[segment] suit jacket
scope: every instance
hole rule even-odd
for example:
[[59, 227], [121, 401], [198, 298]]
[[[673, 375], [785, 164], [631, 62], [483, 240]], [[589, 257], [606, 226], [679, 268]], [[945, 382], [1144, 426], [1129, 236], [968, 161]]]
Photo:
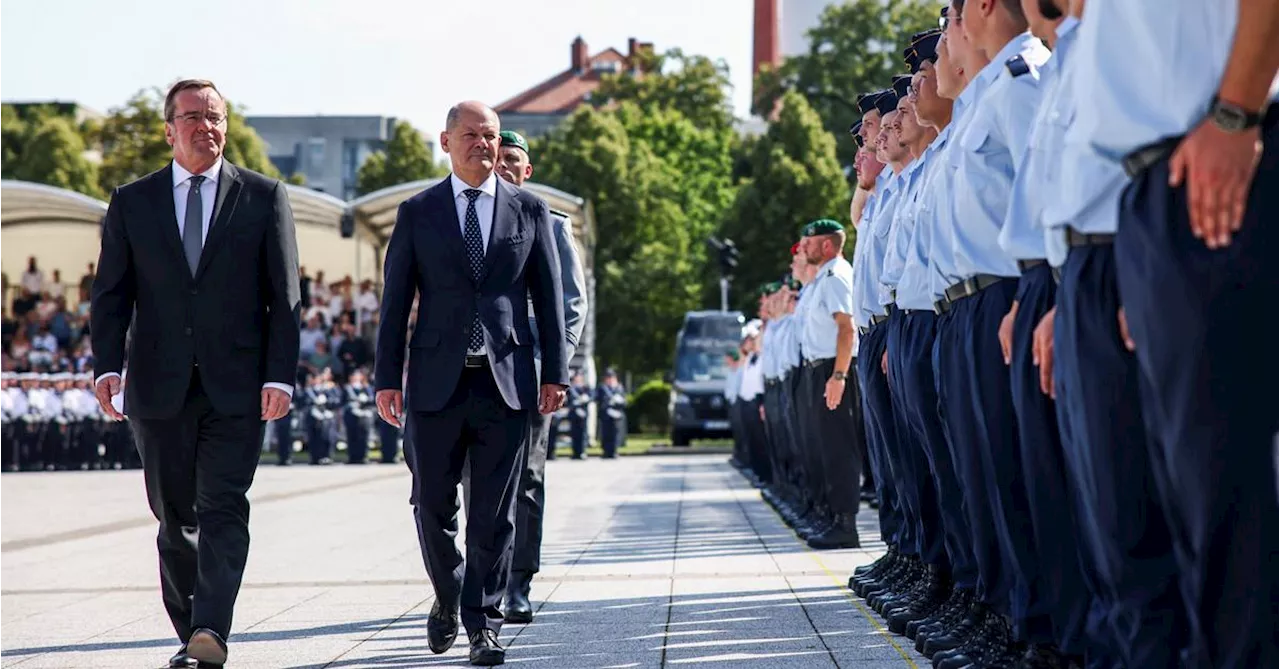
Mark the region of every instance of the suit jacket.
[[564, 314], [559, 258], [546, 202], [498, 178], [495, 193], [494, 218], [479, 282], [472, 276], [449, 177], [400, 204], [384, 264], [384, 284], [375, 361], [376, 388], [401, 390], [407, 337], [406, 326], [415, 291], [420, 294], [416, 325], [409, 343], [406, 407], [419, 411], [439, 411], [453, 394], [462, 373], [473, 314], [478, 310], [489, 362], [498, 389], [506, 403], [515, 410], [537, 409], [538, 382], [534, 366], [528, 297], [532, 300], [541, 341], [555, 343], [542, 347], [542, 384], [568, 385]]
[[298, 253], [293, 218], [285, 187], [278, 181], [223, 160], [209, 229], [194, 277], [186, 263], [175, 208], [172, 164], [113, 191], [103, 226], [101, 248], [91, 298], [91, 333], [96, 375], [122, 371], [128, 332], [129, 376], [124, 397], [132, 418], [168, 418], [183, 407], [194, 365], [199, 365], [202, 386], [217, 412], [229, 415], [258, 414], [261, 409], [261, 390], [264, 383], [294, 384], [299, 353], [300, 309]]
[[[565, 321], [566, 361], [571, 363], [585, 327], [587, 306], [585, 275], [573, 241], [572, 222], [552, 211], [552, 226], [560, 261], [560, 271], [563, 294]], [[534, 337], [535, 356], [540, 358], [541, 349], [536, 320], [531, 315], [535, 313], [530, 296], [531, 327]]]

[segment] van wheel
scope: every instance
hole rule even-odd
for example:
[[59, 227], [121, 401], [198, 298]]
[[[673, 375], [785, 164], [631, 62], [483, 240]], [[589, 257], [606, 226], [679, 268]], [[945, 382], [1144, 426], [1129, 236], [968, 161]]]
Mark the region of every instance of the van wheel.
[[678, 447], [687, 447], [690, 441], [687, 432], [676, 430], [672, 430], [671, 437], [672, 445]]

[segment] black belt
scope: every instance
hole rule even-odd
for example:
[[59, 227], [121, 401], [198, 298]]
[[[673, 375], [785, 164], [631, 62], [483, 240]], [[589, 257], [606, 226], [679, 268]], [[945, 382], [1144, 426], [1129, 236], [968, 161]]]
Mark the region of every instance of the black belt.
[[830, 362], [834, 362], [835, 358], [828, 358], [824, 359], [806, 360], [805, 367], [817, 367], [825, 363]]
[[1004, 277], [987, 274], [980, 274], [956, 283], [946, 289], [943, 295], [948, 303], [953, 303], [966, 297], [974, 295], [984, 289], [1004, 280]]
[[950, 304], [945, 298], [934, 301], [934, 311], [936, 315], [944, 315], [950, 308]]
[[1073, 248], [1091, 246], [1100, 246], [1109, 245], [1114, 244], [1115, 234], [1087, 234], [1078, 232], [1071, 228], [1067, 228], [1065, 233], [1067, 245]]
[[1017, 263], [1019, 270], [1024, 273], [1031, 269], [1037, 267], [1046, 263], [1046, 260], [1042, 259], [1032, 259], [1028, 260], [1018, 260]]
[[467, 355], [464, 360], [464, 368], [481, 368], [488, 367], [489, 363], [487, 356], [483, 355], [474, 356], [472, 355]]
[[1134, 178], [1153, 166], [1169, 157], [1175, 150], [1181, 141], [1183, 137], [1170, 137], [1137, 149], [1123, 158], [1122, 163], [1125, 172], [1130, 178]]
[[766, 388], [771, 388], [779, 384], [781, 382], [776, 379], [765, 379], [764, 384]]
[[866, 336], [871, 330], [873, 326], [857, 326], [857, 331], [860, 336]]
[[873, 315], [871, 318], [871, 325], [873, 326], [878, 325], [888, 320], [890, 316], [884, 315]]

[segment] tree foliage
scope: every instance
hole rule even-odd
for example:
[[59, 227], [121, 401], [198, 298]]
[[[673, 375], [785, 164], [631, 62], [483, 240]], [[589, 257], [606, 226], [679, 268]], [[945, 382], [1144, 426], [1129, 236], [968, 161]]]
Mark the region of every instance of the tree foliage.
[[726, 70], [701, 57], [687, 57], [676, 50], [647, 62], [639, 77], [629, 74], [610, 77], [594, 99], [608, 102], [599, 108], [581, 107], [553, 132], [532, 144], [536, 180], [591, 200], [596, 217], [595, 250], [597, 353], [600, 363], [620, 367], [642, 376], [658, 374], [670, 364], [675, 335], [686, 311], [707, 307], [702, 301], [708, 273], [705, 239], [716, 231], [723, 213], [733, 200], [733, 120], [726, 100]]
[[434, 161], [429, 147], [420, 133], [405, 121], [396, 121], [393, 132], [384, 149], [369, 156], [361, 166], [357, 175], [357, 195], [363, 195], [387, 187], [409, 182], [448, 175], [448, 169]]
[[24, 118], [11, 105], [4, 105], [2, 114], [3, 176], [7, 178], [40, 183], [71, 190], [95, 197], [101, 197], [102, 193], [99, 187], [97, 166], [86, 157], [86, 145], [73, 119], [50, 109], [35, 108], [27, 113]]
[[[798, 239], [798, 230], [810, 221], [821, 218], [847, 221], [849, 191], [836, 157], [834, 138], [823, 127], [822, 120], [802, 95], [790, 90], [782, 96], [777, 117], [764, 136], [750, 143], [746, 159], [748, 174], [723, 225], [723, 234], [733, 240], [742, 254], [735, 278], [734, 303], [746, 313], [753, 312], [753, 289], [761, 283], [776, 280], [788, 271], [790, 246]], [[847, 247], [852, 249], [852, 234]]]
[[779, 69], [763, 69], [757, 80], [757, 98], [752, 106], [757, 113], [767, 116], [787, 90], [796, 91], [804, 95], [822, 118], [826, 129], [837, 139], [837, 153], [841, 166], [851, 166], [857, 148], [849, 141], [848, 128], [860, 118], [855, 105], [857, 96], [862, 93], [889, 87], [892, 75], [907, 72], [900, 53], [907, 47], [911, 34], [937, 26], [939, 4], [914, 0], [851, 0], [829, 5], [824, 11], [817, 26], [808, 31], [810, 46], [808, 52], [789, 57]]

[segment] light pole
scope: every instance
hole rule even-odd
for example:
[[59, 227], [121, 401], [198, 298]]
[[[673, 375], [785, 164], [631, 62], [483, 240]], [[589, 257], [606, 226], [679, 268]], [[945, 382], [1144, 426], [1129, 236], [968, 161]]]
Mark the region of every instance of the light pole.
[[710, 236], [707, 240], [708, 245], [717, 252], [720, 273], [721, 311], [727, 312], [729, 303], [728, 296], [729, 288], [733, 273], [739, 263], [739, 252], [731, 239], [725, 238], [721, 240]]

